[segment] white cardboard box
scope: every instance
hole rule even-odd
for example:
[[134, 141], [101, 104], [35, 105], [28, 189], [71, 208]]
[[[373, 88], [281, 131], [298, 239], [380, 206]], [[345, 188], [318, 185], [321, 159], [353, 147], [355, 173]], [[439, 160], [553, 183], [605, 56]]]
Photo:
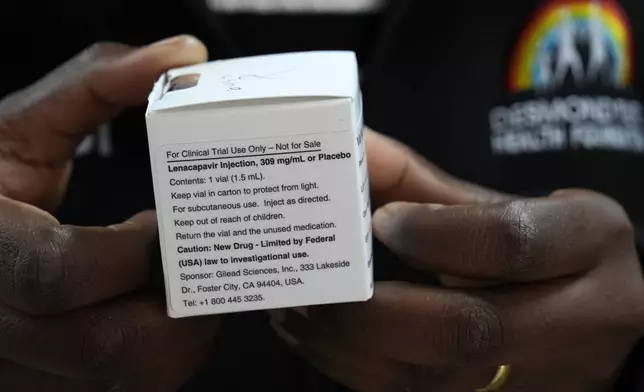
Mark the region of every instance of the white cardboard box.
[[172, 70], [157, 82], [150, 96], [146, 116], [169, 316], [178, 317], [323, 304], [367, 301], [373, 294], [372, 254], [369, 190], [363, 135], [362, 104], [355, 53], [350, 52], [304, 52], [218, 61]]

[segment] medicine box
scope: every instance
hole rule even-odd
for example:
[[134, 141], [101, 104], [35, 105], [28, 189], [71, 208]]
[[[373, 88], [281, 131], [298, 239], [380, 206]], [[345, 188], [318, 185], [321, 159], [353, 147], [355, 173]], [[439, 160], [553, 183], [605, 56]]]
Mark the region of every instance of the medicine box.
[[269, 55], [210, 62], [169, 71], [158, 80], [150, 94], [146, 117], [167, 300], [168, 314], [174, 318], [265, 309], [366, 301], [373, 293], [371, 218], [361, 99], [356, 57], [353, 52], [324, 51]]

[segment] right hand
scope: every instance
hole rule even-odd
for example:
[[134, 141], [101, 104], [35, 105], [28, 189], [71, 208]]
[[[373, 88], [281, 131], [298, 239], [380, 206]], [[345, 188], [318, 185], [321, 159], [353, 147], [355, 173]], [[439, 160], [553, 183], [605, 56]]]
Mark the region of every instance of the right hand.
[[63, 391], [175, 391], [191, 375], [208, 354], [209, 346], [217, 331], [218, 319], [210, 317], [174, 320], [167, 317], [164, 300], [144, 291], [149, 275], [149, 250], [156, 238], [157, 230], [154, 212], [141, 213], [126, 222], [108, 227], [78, 227], [60, 224], [49, 212], [56, 207], [66, 188], [75, 149], [88, 133], [115, 115], [120, 108], [142, 104], [156, 79], [167, 69], [205, 61], [208, 55], [202, 43], [191, 37], [178, 38], [138, 49], [116, 44], [95, 45], [32, 86], [0, 101], [0, 264], [0, 391]]

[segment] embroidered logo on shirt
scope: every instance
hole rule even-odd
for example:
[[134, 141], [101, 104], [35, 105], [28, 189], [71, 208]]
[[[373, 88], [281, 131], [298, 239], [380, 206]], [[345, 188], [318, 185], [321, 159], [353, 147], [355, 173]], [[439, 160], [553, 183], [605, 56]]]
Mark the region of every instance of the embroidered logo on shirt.
[[610, 150], [644, 152], [644, 134], [642, 124], [642, 107], [630, 87], [634, 77], [633, 46], [629, 23], [625, 12], [615, 0], [550, 0], [541, 7], [520, 35], [509, 63], [507, 85], [510, 103], [496, 107], [490, 112], [491, 142], [492, 151], [498, 155], [520, 154], [567, 150]]
[[526, 28], [520, 38], [511, 61], [508, 83], [509, 91], [516, 92], [532, 89], [550, 89], [562, 86], [567, 79], [577, 85], [598, 82], [622, 88], [629, 86], [632, 79], [632, 42], [628, 22], [624, 13], [617, 3], [611, 1], [591, 2], [577, 0], [565, 2], [552, 2], [541, 9], [533, 20]]

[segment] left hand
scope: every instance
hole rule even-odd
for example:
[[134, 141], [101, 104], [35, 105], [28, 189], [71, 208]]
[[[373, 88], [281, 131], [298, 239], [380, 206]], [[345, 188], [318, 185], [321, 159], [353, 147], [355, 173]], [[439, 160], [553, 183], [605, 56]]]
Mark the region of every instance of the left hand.
[[207, 60], [207, 50], [201, 42], [191, 36], [180, 36], [139, 48], [113, 43], [95, 44], [34, 84], [0, 101], [0, 391], [40, 392], [103, 391], [175, 391], [199, 369], [210, 353], [214, 339], [218, 338], [220, 319], [216, 316], [177, 320], [168, 318], [164, 298], [148, 290], [151, 268], [151, 247], [159, 243], [155, 213], [140, 213], [126, 222], [106, 227], [81, 227], [62, 224], [46, 211], [54, 211], [66, 190], [76, 148], [83, 139], [101, 124], [112, 119], [120, 109], [143, 104], [154, 82], [168, 69], [199, 63]]
[[609, 391], [622, 364], [644, 330], [644, 281], [635, 248], [633, 231], [627, 215], [615, 201], [592, 191], [562, 190], [548, 197], [527, 199], [505, 195], [451, 178], [397, 143], [371, 132], [368, 137], [368, 157], [375, 200], [388, 203], [374, 214], [374, 235], [419, 273], [430, 273], [442, 276], [442, 288], [399, 282], [377, 282], [374, 298], [370, 302], [308, 308], [307, 316], [290, 310], [285, 318], [276, 322], [276, 328], [294, 349], [322, 372], [353, 389], [363, 392], [474, 391], [489, 384], [499, 365], [510, 364], [513, 371], [501, 391], [552, 392]]

